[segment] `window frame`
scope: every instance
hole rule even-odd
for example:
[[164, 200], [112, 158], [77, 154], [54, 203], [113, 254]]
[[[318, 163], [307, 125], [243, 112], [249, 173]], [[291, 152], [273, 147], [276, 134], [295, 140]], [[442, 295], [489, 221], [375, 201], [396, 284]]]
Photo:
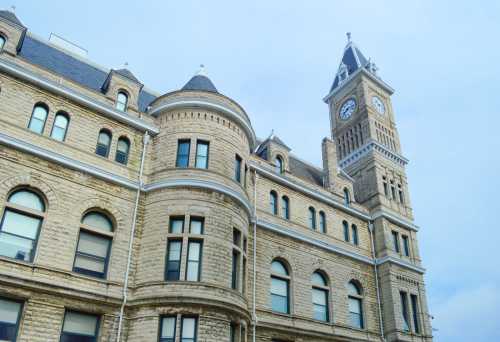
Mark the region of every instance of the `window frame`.
[[281, 204], [282, 202], [281, 208], [282, 219], [290, 220], [290, 200], [288, 196], [284, 195], [281, 198]]
[[393, 246], [393, 248], [396, 253], [400, 254], [401, 252], [399, 237], [399, 232], [393, 230], [391, 231]]
[[275, 190], [271, 190], [269, 193], [269, 203], [272, 215], [278, 215], [278, 195], [276, 191]]
[[[95, 154], [104, 158], [108, 158], [111, 150], [112, 141], [113, 137], [112, 131], [106, 128], [103, 128], [99, 130], [96, 146]], [[106, 147], [106, 151], [105, 155], [100, 153], [99, 152], [99, 148], [105, 146], [105, 145], [100, 143], [100, 138], [101, 134], [107, 134], [109, 138], [109, 142], [107, 146]]]
[[[270, 269], [270, 286], [269, 290], [270, 300], [270, 305], [271, 311], [282, 314], [289, 315], [291, 314], [291, 280], [290, 269], [287, 264], [283, 260], [279, 259], [275, 259], [271, 262]], [[287, 292], [286, 299], [286, 312], [279, 311], [273, 308], [272, 301], [273, 296], [277, 296], [283, 298], [283, 296], [276, 294], [272, 293], [272, 283], [273, 279], [284, 282], [286, 285], [286, 294]], [[274, 272], [272, 268], [272, 263], [277, 262], [281, 264], [285, 270], [287, 274], [285, 275]]]
[[[185, 226], [186, 220], [185, 216], [179, 215], [173, 215], [169, 216], [169, 223], [168, 234], [179, 235], [180, 235], [184, 234], [185, 230]], [[174, 221], [181, 221], [182, 223], [182, 227], [180, 232], [173, 232], [173, 225]]]
[[[115, 101], [115, 109], [120, 111], [125, 112], [128, 110], [129, 98], [130, 98], [128, 92], [122, 89], [120, 89], [117, 93]], [[119, 102], [120, 96], [121, 95], [122, 95], [125, 97], [125, 101], [124, 103], [120, 101]], [[121, 107], [122, 105], [123, 107], [123, 108]]]
[[[129, 160], [131, 146], [131, 142], [129, 138], [125, 136], [120, 136], [117, 141], [115, 156], [115, 161], [123, 165], [127, 165]], [[127, 151], [125, 154], [124, 152], [119, 150], [119, 146], [122, 141], [126, 143], [127, 145]], [[123, 160], [119, 160], [119, 156], [124, 156]]]
[[[50, 111], [49, 106], [42, 102], [37, 102], [33, 107], [30, 119], [27, 128], [32, 132], [36, 134], [43, 135], [44, 133], [47, 121]], [[44, 118], [42, 127], [40, 131], [40, 132], [33, 130], [31, 127], [34, 117], [36, 107], [37, 109], [38, 107], [43, 108], [45, 111], [45, 118]], [[38, 120], [40, 119], [34, 118]]]
[[[112, 218], [107, 214], [95, 208], [87, 210], [82, 216], [78, 233], [77, 243], [76, 244], [72, 269], [72, 272], [91, 277], [101, 279], [107, 279], [109, 263], [113, 244], [115, 228], [115, 224]], [[96, 259], [104, 259], [101, 257], [83, 252], [79, 252], [78, 248], [82, 233], [108, 240], [108, 244], [106, 256], [103, 261], [104, 263], [104, 268], [101, 276], [94, 274], [98, 272], [76, 267], [77, 256], [81, 256]], [[111, 225], [111, 231], [108, 232], [84, 223], [83, 222], [86, 216], [93, 213], [96, 213], [105, 217]]]
[[357, 246], [359, 246], [359, 232], [358, 228], [356, 224], [351, 224], [351, 231], [352, 243]]
[[[8, 234], [8, 235], [33, 241], [33, 246], [29, 261], [14, 258], [0, 254], [0, 256], [7, 258], [24, 262], [33, 263], [36, 255], [39, 239], [43, 224], [46, 220], [48, 209], [44, 196], [42, 196], [40, 192], [30, 187], [18, 187], [9, 192], [2, 211], [2, 216], [0, 222], [0, 233]], [[7, 212], [12, 212], [21, 215], [30, 217], [39, 220], [37, 230], [36, 238], [34, 239], [17, 234], [4, 231], [4, 227], [6, 215]], [[12, 196], [19, 192], [23, 192], [24, 191], [29, 192], [37, 196], [42, 203], [44, 211], [40, 211], [14, 203], [9, 202]]]
[[[92, 336], [92, 342], [97, 342], [99, 338], [99, 336], [101, 325], [102, 315], [75, 310], [67, 308], [65, 308], [64, 316], [63, 318], [59, 341], [62, 342], [63, 340], [63, 335], [65, 334], [64, 329], [65, 322], [67, 315], [68, 312], [71, 312], [83, 315], [94, 316], [97, 318], [95, 332], [94, 331], [94, 336]], [[91, 337], [88, 335], [86, 335], [74, 333], [67, 333], [73, 336], [78, 336]]]
[[403, 331], [407, 333], [411, 332], [411, 326], [409, 314], [408, 309], [409, 309], [408, 294], [407, 292], [401, 290], [400, 292], [399, 290], [400, 296], [400, 304], [401, 312], [400, 310], [403, 326]]
[[[176, 158], [175, 167], [178, 168], [189, 168], [190, 161], [191, 145], [191, 139], [178, 139], [177, 142], [177, 147]], [[187, 155], [183, 154], [180, 154], [181, 149], [181, 145], [184, 145], [182, 144], [187, 144], [188, 148], [187, 149]], [[185, 165], [181, 165], [180, 162], [185, 156], [186, 160], [186, 161]]]
[[[194, 216], [190, 216], [189, 221], [189, 234], [194, 235], [204, 235], [205, 225], [205, 217], [201, 216], [196, 216], [192, 215]], [[193, 233], [192, 230], [192, 224], [193, 220], [195, 222], [200, 222], [201, 224], [200, 229], [200, 233]]]
[[349, 225], [347, 221], [345, 220], [343, 220], [342, 223], [343, 229], [343, 233], [344, 241], [349, 243], [350, 241], [350, 236]]
[[401, 236], [403, 248], [402, 247], [403, 254], [404, 256], [409, 257], [410, 257], [410, 247], [409, 236], [407, 235], [402, 234]]
[[197, 342], [198, 340], [198, 320], [199, 322], [198, 316], [190, 315], [182, 315], [181, 317], [180, 342], [185, 342], [184, 340], [187, 338], [183, 338], [183, 331], [184, 323], [184, 319], [193, 319], [195, 320], [194, 329], [194, 338], [192, 339], [189, 338], [190, 342]]
[[[64, 142], [66, 138], [70, 123], [70, 117], [68, 113], [64, 111], [58, 111], [55, 116], [54, 119], [50, 135], [51, 138], [57, 141]], [[60, 126], [56, 126], [58, 116], [59, 117], [63, 117], [67, 120], [66, 125], [64, 129], [64, 134], [61, 140], [58, 139], [53, 136], [54, 132], [54, 128], [61, 128]]]
[[[326, 276], [323, 271], [317, 270], [312, 274], [311, 278], [317, 273], [322, 279], [325, 285], [314, 284], [311, 279], [311, 284], [312, 294], [315, 290], [320, 291], [323, 293], [326, 302], [325, 305], [322, 305], [314, 303], [314, 295], [312, 295], [313, 318], [315, 320], [328, 323], [330, 322], [330, 290], [328, 278]], [[317, 305], [324, 307], [326, 311], [325, 314], [325, 319], [318, 319], [314, 317], [315, 313], [314, 307]]]
[[352, 202], [350, 192], [348, 188], [344, 188], [343, 190], [344, 196], [344, 205], [346, 206], [350, 206], [351, 202]]
[[243, 161], [241, 157], [237, 154], [235, 154], [235, 173], [234, 177], [235, 181], [241, 184], [242, 182], [242, 167]]
[[353, 312], [351, 312], [348, 304], [349, 315], [349, 325], [356, 329], [365, 330], [364, 303], [363, 289], [359, 282], [355, 280], [351, 280], [348, 284], [354, 286], [356, 289], [356, 295], [348, 291], [348, 303], [352, 302], [350, 300], [356, 301], [360, 311], [359, 316], [359, 326], [352, 325], [352, 316]]
[[[161, 342], [174, 342], [176, 341], [177, 329], [177, 324], [178, 318], [177, 320], [177, 315], [170, 315], [166, 314], [168, 315], [160, 315], [159, 322], [158, 341]], [[166, 318], [173, 318], [174, 320], [174, 325], [173, 338], [162, 338], [163, 328], [163, 319], [165, 319]]]
[[318, 216], [319, 214], [319, 223], [318, 228], [319, 226], [318, 232], [326, 234], [327, 232], [327, 228], [326, 215], [324, 211], [322, 210], [320, 210]]
[[280, 156], [282, 155], [277, 155], [275, 158], [275, 162], [274, 164], [275, 168], [275, 172], [279, 174], [283, 174], [284, 172], [284, 159]]
[[309, 205], [308, 212], [308, 225], [310, 229], [315, 230], [317, 229], [316, 210], [314, 207], [310, 206]]
[[[167, 282], [174, 282], [179, 281], [181, 280], [182, 258], [183, 242], [183, 238], [175, 237], [177, 238], [168, 238], [167, 241], [166, 251], [165, 262], [165, 266], [164, 281]], [[170, 261], [170, 256], [171, 244], [174, 243], [179, 243], [180, 245], [179, 255], [179, 259], [175, 261], [179, 263], [177, 271], [178, 273], [177, 279], [170, 279], [168, 278], [169, 270], [169, 263], [174, 261]]]
[[7, 324], [15, 327], [15, 332], [13, 341], [17, 341], [19, 336], [19, 329], [21, 324], [21, 320], [24, 310], [25, 305], [25, 301], [18, 299], [14, 299], [2, 296], [0, 296], [0, 299], [6, 301], [16, 303], [20, 305], [18, 314], [16, 319], [16, 323], [15, 324], [7, 323], [0, 321], [0, 324]]
[[[209, 167], [209, 161], [210, 147], [210, 143], [208, 140], [198, 139], [196, 141], [195, 166], [195, 168], [200, 169], [208, 169]], [[207, 149], [206, 150], [206, 156], [200, 155], [199, 152], [199, 146], [204, 146], [202, 145], [206, 145]], [[203, 167], [198, 165], [198, 160], [199, 162], [200, 158], [206, 158], [205, 164]]]
[[[190, 238], [192, 239], [188, 239], [187, 246], [186, 262], [185, 269], [185, 273], [184, 277], [185, 281], [194, 282], [201, 282], [202, 266], [203, 244], [203, 240], [199, 239], [194, 239]], [[197, 271], [197, 276], [196, 280], [194, 280], [188, 279], [189, 269], [190, 263], [192, 262], [196, 262], [198, 267]], [[199, 244], [199, 251], [198, 260], [190, 260], [190, 256], [191, 244]], [[181, 260], [182, 258], [182, 249], [181, 251]]]
[[413, 320], [413, 331], [417, 334], [421, 334], [421, 326], [420, 326], [418, 310], [419, 306], [418, 300], [418, 296], [414, 294], [410, 294], [411, 308], [411, 312]]

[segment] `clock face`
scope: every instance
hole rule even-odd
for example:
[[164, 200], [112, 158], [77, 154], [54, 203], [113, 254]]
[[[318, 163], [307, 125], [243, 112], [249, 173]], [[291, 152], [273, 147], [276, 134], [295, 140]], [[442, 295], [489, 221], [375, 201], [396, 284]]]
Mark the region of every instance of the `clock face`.
[[346, 100], [342, 105], [339, 112], [339, 116], [342, 120], [346, 120], [350, 118], [355, 110], [356, 108], [356, 100], [353, 98], [349, 98], [351, 99]]
[[384, 114], [385, 112], [385, 106], [383, 102], [379, 97], [375, 96], [372, 97], [372, 102], [373, 106], [379, 114]]

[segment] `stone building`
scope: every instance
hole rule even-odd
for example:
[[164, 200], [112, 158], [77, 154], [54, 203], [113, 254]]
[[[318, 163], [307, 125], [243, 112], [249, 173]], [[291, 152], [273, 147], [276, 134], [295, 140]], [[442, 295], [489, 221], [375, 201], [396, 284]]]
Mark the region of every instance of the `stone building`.
[[405, 172], [406, 160], [402, 154], [390, 96], [394, 90], [378, 76], [376, 66], [349, 40], [329, 94], [324, 98], [330, 113], [332, 137], [322, 140], [323, 166], [319, 168], [297, 158], [277, 135], [258, 140], [248, 115], [236, 101], [222, 94], [202, 71], [189, 80], [183, 88], [161, 95], [149, 90], [127, 69], [106, 69], [54, 43], [35, 37], [12, 12], [0, 11], [0, 341], [148, 341], [203, 342], [256, 341], [432, 341], [421, 261]]

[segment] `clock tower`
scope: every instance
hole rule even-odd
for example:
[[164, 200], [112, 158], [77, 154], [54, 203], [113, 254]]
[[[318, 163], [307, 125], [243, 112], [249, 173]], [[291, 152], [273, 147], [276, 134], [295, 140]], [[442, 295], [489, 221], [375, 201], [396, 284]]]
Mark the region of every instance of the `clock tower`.
[[354, 180], [354, 200], [368, 209], [372, 218], [369, 228], [374, 240], [375, 269], [380, 287], [380, 296], [384, 336], [387, 341], [432, 341], [432, 329], [430, 324], [423, 275], [417, 241], [418, 227], [414, 224], [405, 169], [408, 160], [403, 156], [391, 98], [394, 91], [379, 75], [378, 69], [371, 59], [366, 58], [352, 40], [348, 32], [348, 41], [328, 95], [323, 99], [329, 106], [332, 136], [337, 150], [338, 166]]

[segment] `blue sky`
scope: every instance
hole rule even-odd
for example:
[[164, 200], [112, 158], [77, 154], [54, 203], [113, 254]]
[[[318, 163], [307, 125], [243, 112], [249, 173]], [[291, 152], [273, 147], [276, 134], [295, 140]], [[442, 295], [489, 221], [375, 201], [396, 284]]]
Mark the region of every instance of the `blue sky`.
[[180, 88], [203, 62], [217, 89], [241, 103], [249, 114], [258, 136], [265, 137], [273, 129], [300, 157], [321, 166], [321, 139], [330, 134], [327, 106], [321, 101], [329, 89], [346, 42], [345, 31], [351, 31], [355, 44], [380, 67], [379, 75], [396, 90], [393, 102], [404, 155], [411, 160], [408, 169], [410, 189], [417, 224], [422, 227], [419, 233], [420, 251], [427, 270], [426, 277], [429, 304], [437, 341], [499, 341], [500, 335], [500, 266], [496, 248], [500, 247], [500, 232], [495, 214], [500, 212], [499, 188], [500, 160], [499, 156], [500, 96], [500, 1], [408, 1], [186, 1], [17, 1], [3, 2], [3, 7], [17, 6], [16, 13], [31, 31], [45, 38], [54, 32], [86, 48], [91, 59], [104, 66], [118, 68], [128, 61], [129, 67], [144, 84], [161, 93]]

